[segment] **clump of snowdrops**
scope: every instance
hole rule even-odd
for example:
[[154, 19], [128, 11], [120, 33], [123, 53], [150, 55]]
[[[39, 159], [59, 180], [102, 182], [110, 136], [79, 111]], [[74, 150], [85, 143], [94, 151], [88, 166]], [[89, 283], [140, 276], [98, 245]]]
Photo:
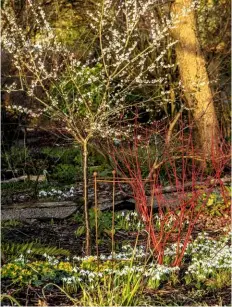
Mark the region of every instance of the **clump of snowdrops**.
[[[123, 246], [120, 252], [114, 252], [108, 255], [91, 256], [85, 257], [60, 258], [44, 254], [40, 260], [30, 259], [30, 251], [26, 251], [25, 255], [21, 255], [13, 261], [2, 266], [2, 279], [8, 279], [14, 284], [24, 286], [30, 284], [36, 286], [43, 286], [49, 282], [55, 283], [70, 294], [81, 290], [86, 300], [89, 295], [96, 296], [96, 289], [103, 291], [104, 287], [110, 287], [111, 290], [116, 287], [128, 287], [127, 296], [135, 288], [140, 290], [145, 288], [158, 289], [167, 282], [178, 280], [179, 276], [179, 271], [184, 269], [184, 277], [182, 281], [188, 286], [197, 288], [206, 287], [213, 288], [218, 287], [220, 288], [230, 283], [231, 254], [230, 239], [228, 235], [216, 240], [211, 238], [205, 233], [198, 236], [193, 242], [189, 243], [185, 252], [184, 263], [184, 267], [170, 267], [168, 257], [174, 257], [175, 244], [171, 245], [166, 251], [166, 256], [162, 265], [157, 264], [150, 251], [144, 246], [139, 246], [133, 247], [129, 244]], [[127, 303], [132, 301], [128, 298]]]
[[39, 198], [56, 198], [60, 200], [67, 199], [71, 198], [75, 196], [75, 190], [74, 186], [72, 186], [68, 189], [63, 190], [65, 189], [52, 188], [48, 190], [40, 190], [38, 194]]

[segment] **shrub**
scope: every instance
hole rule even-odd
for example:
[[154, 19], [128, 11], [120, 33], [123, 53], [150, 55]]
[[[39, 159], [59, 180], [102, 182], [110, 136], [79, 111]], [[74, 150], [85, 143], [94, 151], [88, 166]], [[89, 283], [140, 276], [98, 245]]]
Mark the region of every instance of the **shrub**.
[[56, 180], [61, 183], [70, 183], [68, 184], [74, 183], [78, 180], [76, 179], [81, 177], [81, 169], [73, 165], [69, 164], [58, 164], [55, 168], [54, 166], [54, 171], [51, 173], [50, 178], [54, 180]]
[[70, 164], [81, 165], [81, 152], [79, 148], [73, 147], [46, 147], [42, 149], [42, 153], [46, 154], [49, 157], [55, 160], [55, 163], [64, 164]]

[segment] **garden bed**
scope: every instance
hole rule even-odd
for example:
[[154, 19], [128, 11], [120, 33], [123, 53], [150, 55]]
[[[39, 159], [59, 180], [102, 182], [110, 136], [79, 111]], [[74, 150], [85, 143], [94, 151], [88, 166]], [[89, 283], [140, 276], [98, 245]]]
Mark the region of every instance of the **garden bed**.
[[[9, 300], [4, 295], [9, 295], [13, 297], [23, 306], [66, 306], [77, 305], [122, 304], [124, 298], [124, 305], [144, 305], [160, 306], [177, 304], [181, 306], [192, 305], [205, 305], [209, 306], [220, 305], [226, 306], [230, 305], [230, 267], [229, 238], [228, 233], [230, 221], [229, 216], [225, 217], [207, 218], [202, 215], [197, 223], [180, 269], [170, 266], [171, 257], [175, 242], [170, 238], [163, 266], [159, 266], [151, 257], [150, 251], [147, 247], [147, 234], [142, 229], [138, 233], [138, 225], [139, 221], [133, 211], [121, 211], [116, 214], [115, 253], [112, 258], [111, 235], [108, 228], [112, 217], [110, 212], [102, 213], [101, 219], [106, 228], [102, 230], [98, 248], [99, 258], [99, 264], [96, 255], [96, 244], [94, 230], [92, 232], [93, 252], [96, 256], [84, 257], [84, 237], [79, 232], [82, 224], [81, 212], [68, 219], [56, 220], [38, 220], [31, 223], [12, 221], [3, 222], [2, 234], [3, 242], [2, 295], [4, 306], [9, 305]], [[107, 289], [107, 285], [111, 282], [114, 286], [110, 291], [114, 293], [114, 300]], [[119, 282], [120, 288], [120, 295], [114, 290]], [[133, 292], [136, 288], [135, 294], [129, 299], [128, 292]], [[130, 287], [125, 291], [128, 280], [130, 280]], [[211, 260], [211, 265], [207, 268], [203, 267]], [[88, 290], [90, 296], [82, 296]], [[98, 296], [102, 294], [102, 302]], [[140, 286], [136, 290], [138, 281]], [[4, 245], [6, 241], [8, 246]]]

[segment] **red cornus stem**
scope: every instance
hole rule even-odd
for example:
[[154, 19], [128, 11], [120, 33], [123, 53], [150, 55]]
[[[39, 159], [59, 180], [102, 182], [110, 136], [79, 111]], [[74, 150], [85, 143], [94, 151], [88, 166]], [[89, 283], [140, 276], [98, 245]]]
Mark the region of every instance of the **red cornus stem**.
[[[163, 263], [166, 248], [174, 241], [177, 245], [176, 249], [176, 253], [172, 263], [173, 266], [179, 266], [183, 260], [186, 249], [191, 239], [191, 235], [194, 228], [207, 203], [209, 197], [216, 187], [221, 193], [225, 201], [229, 200], [228, 192], [221, 177], [223, 176], [225, 167], [230, 165], [230, 145], [222, 141], [218, 148], [218, 152], [214, 152], [215, 144], [211, 144], [212, 152], [211, 159], [206, 160], [203, 154], [194, 144], [193, 131], [195, 127], [194, 122], [186, 123], [181, 117], [177, 123], [178, 131], [172, 135], [170, 142], [166, 144], [168, 129], [168, 125], [163, 122], [155, 122], [148, 127], [141, 127], [139, 123], [137, 114], [135, 114], [135, 123], [132, 137], [126, 140], [122, 138], [117, 146], [109, 142], [108, 146], [110, 155], [116, 170], [120, 173], [124, 179], [128, 178], [136, 205], [136, 209], [141, 219], [148, 234], [150, 245], [159, 264]], [[153, 198], [157, 206], [156, 214], [158, 215], [160, 223], [158, 228], [153, 222], [151, 204]], [[165, 192], [164, 186], [167, 186], [176, 192], [170, 198]], [[154, 138], [161, 143], [154, 146]], [[145, 182], [149, 174], [149, 185]], [[188, 226], [184, 225], [188, 220]], [[208, 168], [207, 163], [212, 167]], [[150, 192], [148, 188], [150, 185]]]

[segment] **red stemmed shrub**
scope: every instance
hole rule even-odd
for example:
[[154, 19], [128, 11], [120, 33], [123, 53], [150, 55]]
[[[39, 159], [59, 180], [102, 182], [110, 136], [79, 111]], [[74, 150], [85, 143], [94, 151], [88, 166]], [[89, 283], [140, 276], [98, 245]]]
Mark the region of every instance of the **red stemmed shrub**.
[[[149, 243], [159, 264], [163, 263], [166, 248], [172, 242], [176, 242], [175, 253], [172, 264], [174, 266], [179, 266], [182, 260], [195, 225], [199, 217], [207, 203], [209, 196], [217, 187], [220, 191], [226, 201], [228, 198], [223, 179], [225, 166], [230, 162], [229, 152], [229, 148], [222, 142], [219, 147], [219, 153], [212, 152], [211, 157], [205, 157], [197, 148], [193, 135], [193, 125], [187, 124], [180, 120], [177, 124], [179, 128], [177, 133], [170, 138], [170, 131], [164, 124], [156, 123], [147, 128], [141, 128], [136, 120], [134, 127], [133, 136], [127, 140], [123, 139], [121, 140], [117, 139], [117, 144], [109, 144], [109, 152], [118, 175], [124, 178], [130, 184], [135, 202], [135, 206], [148, 234]], [[159, 219], [159, 225], [154, 221], [153, 214], [155, 208]]]

